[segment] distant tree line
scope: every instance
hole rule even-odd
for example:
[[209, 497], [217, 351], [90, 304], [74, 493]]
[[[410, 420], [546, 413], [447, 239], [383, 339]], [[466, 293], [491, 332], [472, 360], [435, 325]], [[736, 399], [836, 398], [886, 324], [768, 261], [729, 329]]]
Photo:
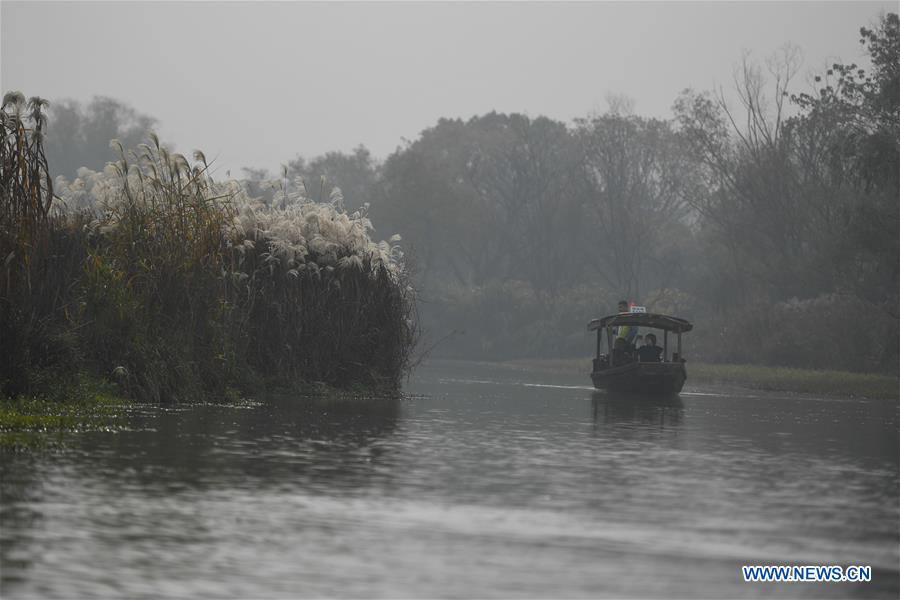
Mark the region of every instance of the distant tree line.
[[[872, 67], [838, 63], [816, 78], [815, 89], [799, 92], [794, 83], [800, 60], [789, 48], [760, 66], [745, 56], [734, 77], [738, 106], [729, 105], [723, 92], [685, 90], [674, 102], [672, 119], [662, 120], [633, 115], [627, 102], [614, 102], [608, 111], [566, 123], [547, 118], [494, 112], [469, 119], [443, 119], [380, 163], [364, 148], [289, 162], [279, 175], [248, 169], [244, 183], [253, 194], [275, 201], [271, 180], [302, 183], [309, 198], [332, 201], [336, 189], [349, 211], [370, 204], [373, 224], [382, 234], [400, 233], [414, 272], [424, 329], [434, 341], [448, 336], [434, 353], [484, 358], [587, 354], [591, 344], [582, 330], [587, 319], [614, 310], [616, 300], [624, 298], [698, 321], [688, 355], [708, 360], [801, 366], [897, 371], [900, 354], [900, 168], [900, 26], [896, 13], [887, 13], [873, 29], [859, 30]], [[117, 121], [120, 136], [137, 118], [124, 110]], [[91, 109], [86, 115], [113, 114]]]
[[546, 118], [492, 113], [467, 120], [441, 120], [409, 145], [388, 157], [378, 174], [373, 214], [376, 227], [401, 232], [416, 257], [427, 325], [440, 325], [439, 333], [467, 330], [445, 348], [460, 355], [585, 354], [590, 347], [580, 329], [588, 317], [612, 311], [619, 296], [698, 320], [692, 351], [703, 359], [814, 367], [896, 370], [898, 365], [900, 258], [900, 38], [896, 13], [859, 32], [872, 64], [867, 71], [854, 64], [835, 64], [817, 79], [816, 88], [800, 94], [793, 85], [799, 62], [796, 52], [786, 48], [762, 67], [745, 58], [735, 75], [737, 106], [730, 106], [722, 92], [685, 91], [674, 101], [674, 119], [664, 121], [637, 116], [620, 106], [568, 125]]
[[131, 107], [109, 97], [98, 96], [85, 105], [73, 100], [54, 101], [49, 107], [48, 114], [50, 128], [44, 143], [44, 150], [53, 176], [75, 177], [79, 168], [86, 167], [100, 170], [106, 163], [116, 161], [119, 157], [110, 145], [111, 140], [118, 139], [125, 148], [134, 148], [145, 140], [147, 133], [156, 127], [157, 122], [155, 118], [139, 113]]

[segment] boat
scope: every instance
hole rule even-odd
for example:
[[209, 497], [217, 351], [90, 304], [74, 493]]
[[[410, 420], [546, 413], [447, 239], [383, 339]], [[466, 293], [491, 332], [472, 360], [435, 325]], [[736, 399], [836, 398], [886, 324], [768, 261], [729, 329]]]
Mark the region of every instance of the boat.
[[[676, 394], [681, 391], [687, 376], [682, 350], [682, 334], [692, 330], [693, 326], [688, 320], [667, 315], [646, 312], [640, 307], [631, 307], [632, 312], [616, 314], [593, 320], [588, 324], [588, 331], [597, 331], [596, 353], [591, 374], [591, 378], [595, 388], [618, 392], [658, 394]], [[641, 330], [654, 329], [662, 331], [662, 351], [659, 362], [640, 362], [632, 348], [614, 348], [614, 329], [620, 326], [635, 326]], [[669, 349], [670, 333], [675, 335], [675, 347]], [[606, 339], [605, 348], [602, 342], [604, 331]]]

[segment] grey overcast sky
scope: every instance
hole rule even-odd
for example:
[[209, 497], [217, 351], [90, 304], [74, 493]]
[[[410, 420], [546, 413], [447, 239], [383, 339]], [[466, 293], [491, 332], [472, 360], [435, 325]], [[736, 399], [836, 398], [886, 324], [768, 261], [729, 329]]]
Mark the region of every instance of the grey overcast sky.
[[[676, 95], [684, 88], [707, 89], [731, 82], [731, 75], [745, 48], [761, 59], [789, 42], [803, 50], [803, 74], [821, 70], [835, 59], [860, 62], [859, 26], [872, 24], [883, 11], [897, 10], [897, 2], [651, 2], [501, 3], [107, 2], [1, 2], [0, 87], [50, 99], [69, 98], [86, 101], [96, 94], [114, 97], [161, 121], [160, 136], [184, 153], [199, 147], [217, 160], [219, 174], [245, 166], [274, 168], [299, 154], [307, 157], [333, 150], [348, 151], [362, 142], [381, 159], [441, 117], [469, 117], [493, 110], [547, 116], [566, 121], [605, 109], [609, 93], [633, 97], [638, 115], [667, 117]], [[795, 83], [805, 89], [805, 76]]]

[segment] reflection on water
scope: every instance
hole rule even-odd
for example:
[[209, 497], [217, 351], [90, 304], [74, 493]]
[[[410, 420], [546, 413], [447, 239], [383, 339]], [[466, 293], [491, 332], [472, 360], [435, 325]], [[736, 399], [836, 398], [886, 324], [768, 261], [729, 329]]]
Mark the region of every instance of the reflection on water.
[[628, 425], [635, 424], [656, 426], [660, 429], [674, 429], [681, 423], [683, 416], [683, 404], [681, 399], [677, 394], [669, 396], [635, 395], [629, 395], [613, 393], [606, 391], [594, 391], [592, 395], [593, 416], [595, 424], [613, 426], [617, 424]]
[[[551, 376], [476, 364], [444, 363], [421, 369], [401, 399], [280, 398], [239, 404], [134, 409], [127, 432], [71, 435], [65, 449], [0, 457], [0, 560], [3, 597], [386, 597], [505, 596], [513, 597], [718, 596], [897, 597], [900, 548], [897, 403], [738, 394], [688, 388], [679, 398], [627, 398], [591, 390], [586, 377]], [[871, 584], [793, 585], [743, 584], [741, 564], [871, 564], [876, 576]]]
[[150, 493], [169, 494], [173, 485], [198, 488], [253, 484], [260, 486], [279, 485], [284, 481], [311, 490], [323, 487], [363, 485], [372, 465], [360, 457], [369, 458], [381, 451], [372, 444], [395, 428], [399, 412], [399, 399], [371, 399], [310, 397], [306, 398], [272, 398], [237, 406], [209, 405], [197, 407], [151, 408], [138, 411], [131, 422], [132, 432], [114, 437], [114, 443], [91, 439], [79, 448], [82, 460], [73, 462], [73, 467], [127, 478]]

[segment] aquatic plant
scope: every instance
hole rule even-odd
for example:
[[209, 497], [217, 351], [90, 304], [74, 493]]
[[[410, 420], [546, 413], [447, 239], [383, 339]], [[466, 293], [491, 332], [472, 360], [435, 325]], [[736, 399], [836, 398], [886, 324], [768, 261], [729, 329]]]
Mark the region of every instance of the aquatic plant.
[[102, 372], [121, 367], [120, 378], [129, 394], [151, 400], [179, 399], [220, 391], [225, 384], [265, 376], [292, 380], [323, 381], [338, 385], [371, 384], [395, 386], [407, 368], [417, 333], [413, 291], [408, 282], [399, 236], [375, 243], [366, 207], [347, 215], [337, 188], [327, 203], [309, 201], [300, 182], [281, 183], [272, 203], [249, 197], [247, 189], [236, 181], [214, 182], [208, 175], [208, 165], [201, 151], [192, 160], [167, 150], [155, 136], [132, 152], [119, 147], [120, 159], [100, 173], [82, 169], [74, 181], [57, 178], [60, 213], [71, 215], [87, 208], [94, 215], [86, 228], [89, 242], [81, 285], [83, 296], [77, 321], [85, 326], [80, 335], [87, 356]]
[[65, 221], [52, 214], [53, 189], [43, 148], [46, 101], [35, 96], [28, 101], [18, 91], [4, 95], [0, 116], [0, 394], [11, 395], [30, 392], [35, 384], [33, 373], [36, 369], [54, 368], [58, 378], [70, 378], [74, 372], [75, 353], [74, 340], [68, 325], [67, 312], [72, 300], [72, 282], [83, 254], [77, 216]]
[[375, 243], [366, 207], [349, 215], [343, 209], [340, 190], [334, 187], [328, 202], [309, 201], [300, 182], [281, 182], [271, 205], [249, 196], [245, 187], [236, 181], [216, 182], [209, 175], [209, 163], [199, 150], [191, 159], [166, 148], [155, 135], [133, 150], [111, 141], [120, 158], [100, 172], [80, 168], [75, 180], [51, 179], [42, 144], [45, 132], [44, 101], [12, 93], [3, 98], [0, 149], [0, 390], [4, 396], [66, 397], [66, 380], [76, 394], [78, 372], [89, 371], [115, 382], [121, 393], [148, 401], [175, 401], [226, 393], [231, 385], [274, 378], [283, 382], [322, 381], [338, 385], [396, 385], [407, 368], [417, 334], [413, 290], [409, 285], [398, 237]]
[[349, 215], [342, 209], [340, 191], [333, 192], [329, 202], [309, 201], [302, 183], [296, 180], [289, 191], [279, 190], [271, 206], [239, 192], [233, 195], [234, 221], [229, 237], [230, 267], [227, 277], [234, 326], [242, 330], [233, 337], [244, 342], [238, 350], [259, 372], [284, 374], [316, 380], [347, 383], [388, 383], [406, 370], [416, 335], [413, 291], [407, 279], [399, 235], [388, 241], [374, 242], [366, 205]]

